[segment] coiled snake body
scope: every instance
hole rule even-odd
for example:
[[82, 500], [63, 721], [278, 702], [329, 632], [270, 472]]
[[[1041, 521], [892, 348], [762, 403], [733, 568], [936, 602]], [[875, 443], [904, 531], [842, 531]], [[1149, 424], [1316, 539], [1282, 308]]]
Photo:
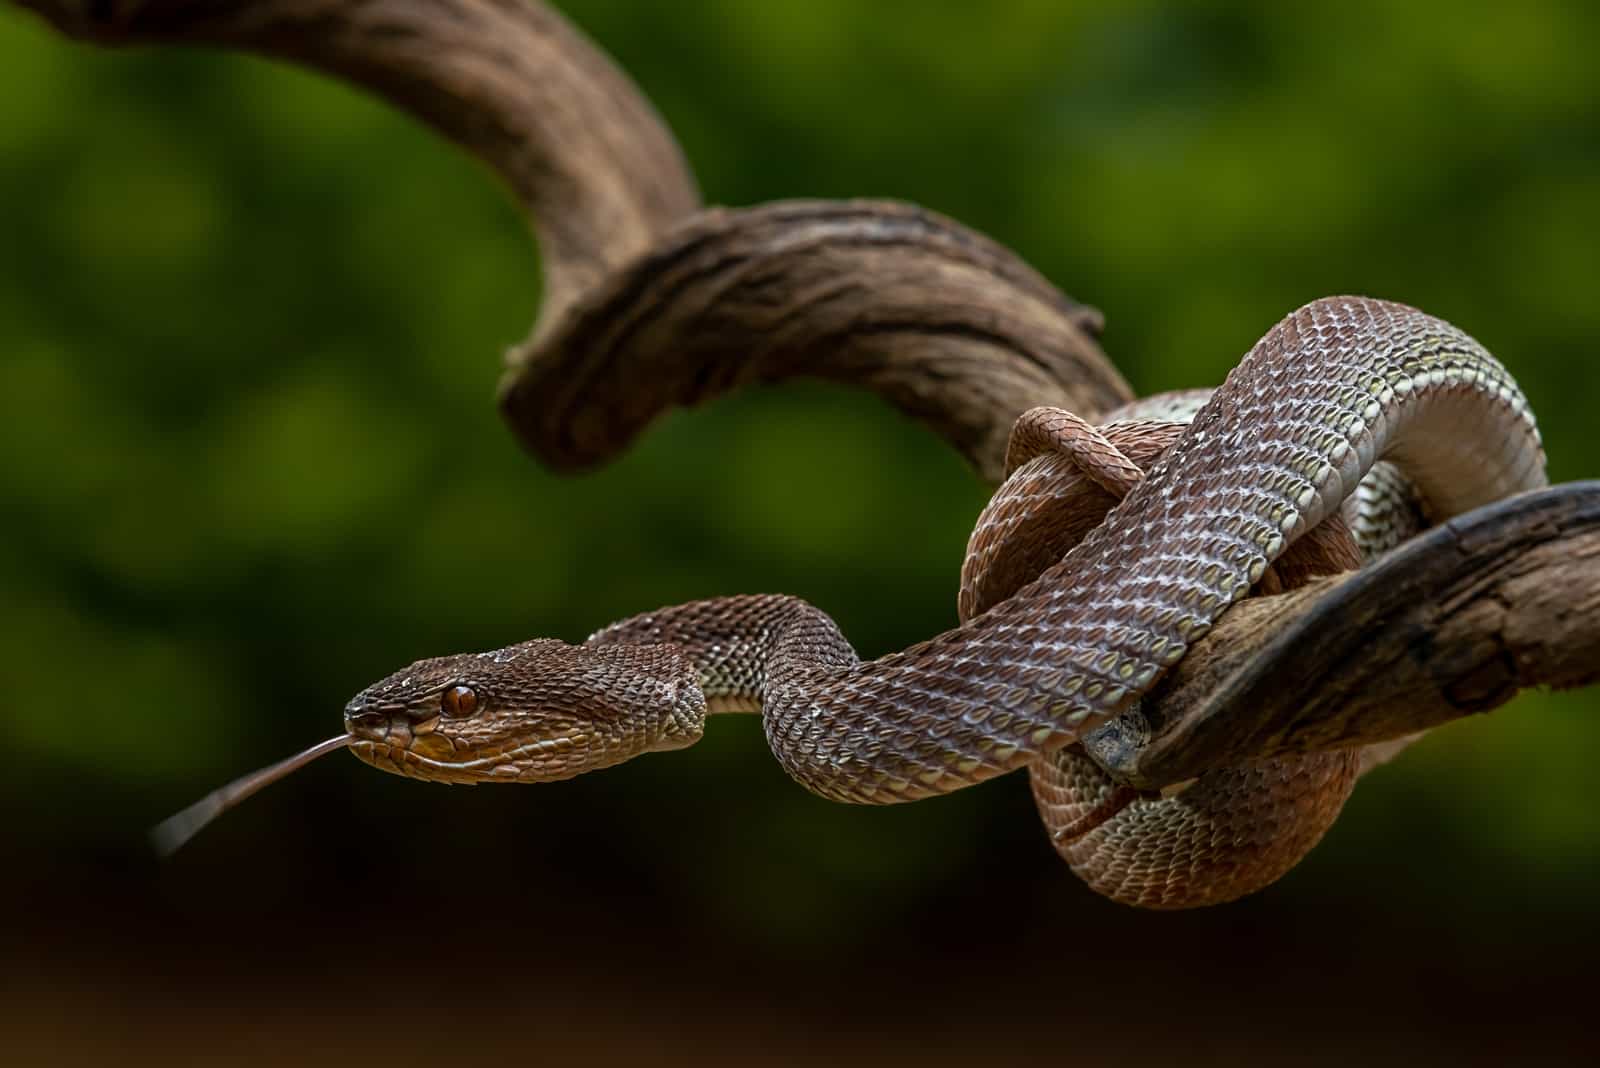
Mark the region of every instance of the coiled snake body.
[[[1335, 753], [1211, 772], [1171, 797], [1143, 797], [1109, 779], [1093, 760], [1094, 732], [1127, 713], [1229, 606], [1255, 587], [1275, 589], [1307, 575], [1357, 562], [1356, 542], [1373, 551], [1404, 535], [1412, 512], [1434, 521], [1544, 482], [1543, 455], [1530, 409], [1504, 368], [1462, 331], [1406, 306], [1360, 298], [1330, 298], [1302, 307], [1270, 330], [1182, 429], [1150, 420], [1192, 410], [1193, 398], [1143, 404], [1100, 433], [1062, 413], [1033, 413], [1013, 435], [1010, 478], [977, 525], [963, 578], [960, 626], [905, 650], [863, 663], [826, 614], [791, 596], [739, 596], [682, 604], [612, 624], [578, 647], [551, 639], [417, 663], [361, 692], [345, 709], [351, 749], [372, 765], [418, 778], [454, 782], [557, 780], [698, 740], [708, 713], [760, 710], [772, 751], [795, 780], [826, 798], [887, 804], [948, 792], [1026, 766], [1056, 846], [1096, 890], [1132, 904], [1172, 908], [1228, 900], [1272, 882], [1316, 842], [1338, 811], [1360, 768], [1360, 753]], [[1381, 469], [1353, 504], [1345, 503], [1379, 460], [1389, 460], [1405, 477]]]

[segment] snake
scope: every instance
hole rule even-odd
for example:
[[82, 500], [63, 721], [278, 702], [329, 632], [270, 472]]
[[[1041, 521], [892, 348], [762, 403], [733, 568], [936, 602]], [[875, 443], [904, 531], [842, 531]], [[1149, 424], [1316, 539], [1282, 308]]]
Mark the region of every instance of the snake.
[[798, 597], [776, 594], [722, 596], [658, 609], [607, 625], [579, 644], [541, 637], [495, 650], [422, 659], [366, 687], [344, 707], [344, 734], [214, 793], [158, 828], [158, 840], [172, 849], [220, 811], [310, 759], [342, 747], [383, 771], [443, 783], [552, 782], [695, 744], [715, 713], [758, 713], [774, 757], [799, 785], [832, 801], [886, 805], [944, 794], [1025, 768], [1052, 844], [1092, 889], [1123, 904], [1181, 909], [1233, 900], [1276, 881], [1320, 840], [1374, 754], [1340, 750], [1215, 769], [1153, 795], [1117, 783], [1094, 758], [1099, 738], [1137, 727], [1141, 701], [1231, 605], [1253, 593], [1266, 595], [1381, 552], [1422, 526], [1546, 483], [1543, 448], [1529, 403], [1506, 369], [1465, 331], [1406, 305], [1359, 296], [1314, 300], [1274, 324], [1216, 389], [1147, 397], [1093, 425], [1059, 408], [1026, 412], [1011, 433], [1006, 479], [976, 523], [963, 569], [956, 626], [900, 651], [863, 661], [828, 614]]

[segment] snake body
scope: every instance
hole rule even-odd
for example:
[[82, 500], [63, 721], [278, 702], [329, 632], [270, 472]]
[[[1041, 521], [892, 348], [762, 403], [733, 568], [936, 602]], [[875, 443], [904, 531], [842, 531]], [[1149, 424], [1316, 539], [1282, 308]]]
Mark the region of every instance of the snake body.
[[[1114, 744], [1116, 732], [1139, 732], [1146, 727], [1137, 706], [1078, 745], [1043, 756], [1028, 769], [1038, 810], [1056, 850], [1092, 888], [1119, 902], [1150, 907], [1189, 907], [1231, 900], [1274, 881], [1302, 858], [1330, 827], [1355, 785], [1364, 754], [1356, 749], [1214, 769], [1166, 795], [1145, 795], [1112, 779], [1094, 760], [1101, 734]], [[976, 522], [964, 564], [958, 608], [965, 621], [1008, 596], [1073, 547], [1178, 439], [1209, 396], [1209, 390], [1157, 396], [1114, 410], [1098, 430], [1068, 411], [1044, 408], [1025, 413], [1014, 428], [1007, 459], [1009, 478]], [[1413, 532], [1418, 525], [1407, 510], [1409, 482], [1388, 464], [1377, 464], [1343, 505], [1362, 533], [1357, 536], [1343, 514], [1331, 515], [1292, 543], [1255, 585], [1260, 593], [1295, 587], [1318, 575], [1359, 567], [1376, 545], [1367, 544], [1376, 527], [1391, 535]]]
[[[543, 638], [491, 652], [423, 660], [363, 690], [345, 709], [354, 752], [379, 768], [440, 782], [546, 781], [568, 777], [699, 739], [707, 713], [760, 710], [771, 749], [791, 777], [821, 796], [856, 803], [897, 803], [948, 792], [1024, 767], [1032, 768], [1042, 811], [1060, 828], [1077, 828], [1064, 852], [1097, 889], [1134, 903], [1169, 907], [1223, 900], [1269, 881], [1317, 840], [1354, 780], [1360, 756], [1341, 754], [1230, 771], [1167, 799], [1130, 797], [1092, 763], [1092, 733], [1129, 711], [1234, 602], [1264, 580], [1283, 581], [1273, 566], [1295, 542], [1333, 516], [1329, 546], [1372, 526], [1369, 544], [1379, 544], [1413, 501], [1432, 521], [1544, 483], [1543, 454], [1530, 409], [1506, 370], [1464, 332], [1412, 308], [1363, 298], [1330, 298], [1304, 306], [1271, 328], [1159, 456], [1127, 457], [1103, 515], [1082, 523], [1058, 558], [1051, 547], [971, 603], [961, 625], [907, 649], [863, 663], [826, 613], [798, 599], [779, 595], [724, 597], [662, 609], [613, 624], [578, 646]], [[1379, 459], [1391, 461], [1406, 479], [1337, 519], [1346, 500]], [[1038, 455], [1011, 478], [1025, 479], [1055, 457]], [[1239, 866], [1269, 852], [1270, 859], [1238, 877]]]

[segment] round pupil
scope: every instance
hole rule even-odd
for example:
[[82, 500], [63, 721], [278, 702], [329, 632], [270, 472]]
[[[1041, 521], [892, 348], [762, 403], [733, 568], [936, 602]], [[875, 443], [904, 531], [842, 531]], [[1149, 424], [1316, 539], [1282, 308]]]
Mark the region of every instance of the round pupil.
[[478, 699], [476, 692], [470, 687], [463, 685], [456, 685], [445, 691], [441, 704], [441, 712], [448, 717], [461, 717], [473, 715], [477, 707]]

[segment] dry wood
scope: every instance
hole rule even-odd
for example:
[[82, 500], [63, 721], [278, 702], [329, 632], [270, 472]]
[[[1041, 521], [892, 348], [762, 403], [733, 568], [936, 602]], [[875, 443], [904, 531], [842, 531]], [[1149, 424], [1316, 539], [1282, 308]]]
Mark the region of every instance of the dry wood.
[[692, 404], [741, 384], [812, 374], [871, 388], [951, 442], [990, 481], [1000, 481], [1009, 429], [1021, 411], [1039, 404], [1055, 404], [1093, 415], [1132, 399], [1132, 392], [1095, 345], [1099, 313], [1072, 302], [1006, 249], [950, 220], [910, 206], [881, 202], [796, 201], [700, 214], [595, 292], [507, 378], [501, 404], [529, 448], [560, 468], [597, 463], [620, 449], [669, 403]]
[[513, 351], [501, 392], [501, 407], [523, 444], [551, 466], [567, 469], [595, 465], [622, 450], [657, 413], [672, 404], [693, 404], [739, 383], [809, 375], [864, 384], [944, 436], [988, 479], [999, 479], [1006, 435], [1017, 414], [1034, 404], [1062, 404], [1091, 417], [1133, 397], [1096, 343], [1099, 314], [1069, 300], [1007, 250], [949, 220], [897, 204], [803, 202], [703, 213], [691, 175], [670, 133], [633, 83], [559, 15], [535, 0], [126, 0], [120, 3], [18, 0], [70, 35], [105, 45], [185, 43], [223, 46], [288, 59], [363, 86], [426, 121], [498, 170], [532, 214], [543, 257], [546, 296], [533, 338]]
[[1523, 688], [1539, 685], [1568, 688], [1600, 681], [1600, 480], [1565, 484], [1501, 501], [1438, 526], [1358, 572], [1320, 580], [1287, 594], [1236, 604], [1145, 702], [1149, 735], [1108, 741], [1096, 753], [1122, 780], [1147, 788], [1179, 783], [1207, 769], [1250, 759], [1388, 741], [1503, 704]]
[[291, 60], [365, 87], [423, 120], [496, 169], [532, 214], [545, 262], [545, 320], [550, 321], [615, 267], [643, 251], [666, 229], [701, 206], [693, 179], [673, 136], [629, 78], [565, 20], [542, 4], [500, 0], [262, 0], [119, 0], [18, 0], [70, 35], [104, 45], [163, 43], [216, 45]]

